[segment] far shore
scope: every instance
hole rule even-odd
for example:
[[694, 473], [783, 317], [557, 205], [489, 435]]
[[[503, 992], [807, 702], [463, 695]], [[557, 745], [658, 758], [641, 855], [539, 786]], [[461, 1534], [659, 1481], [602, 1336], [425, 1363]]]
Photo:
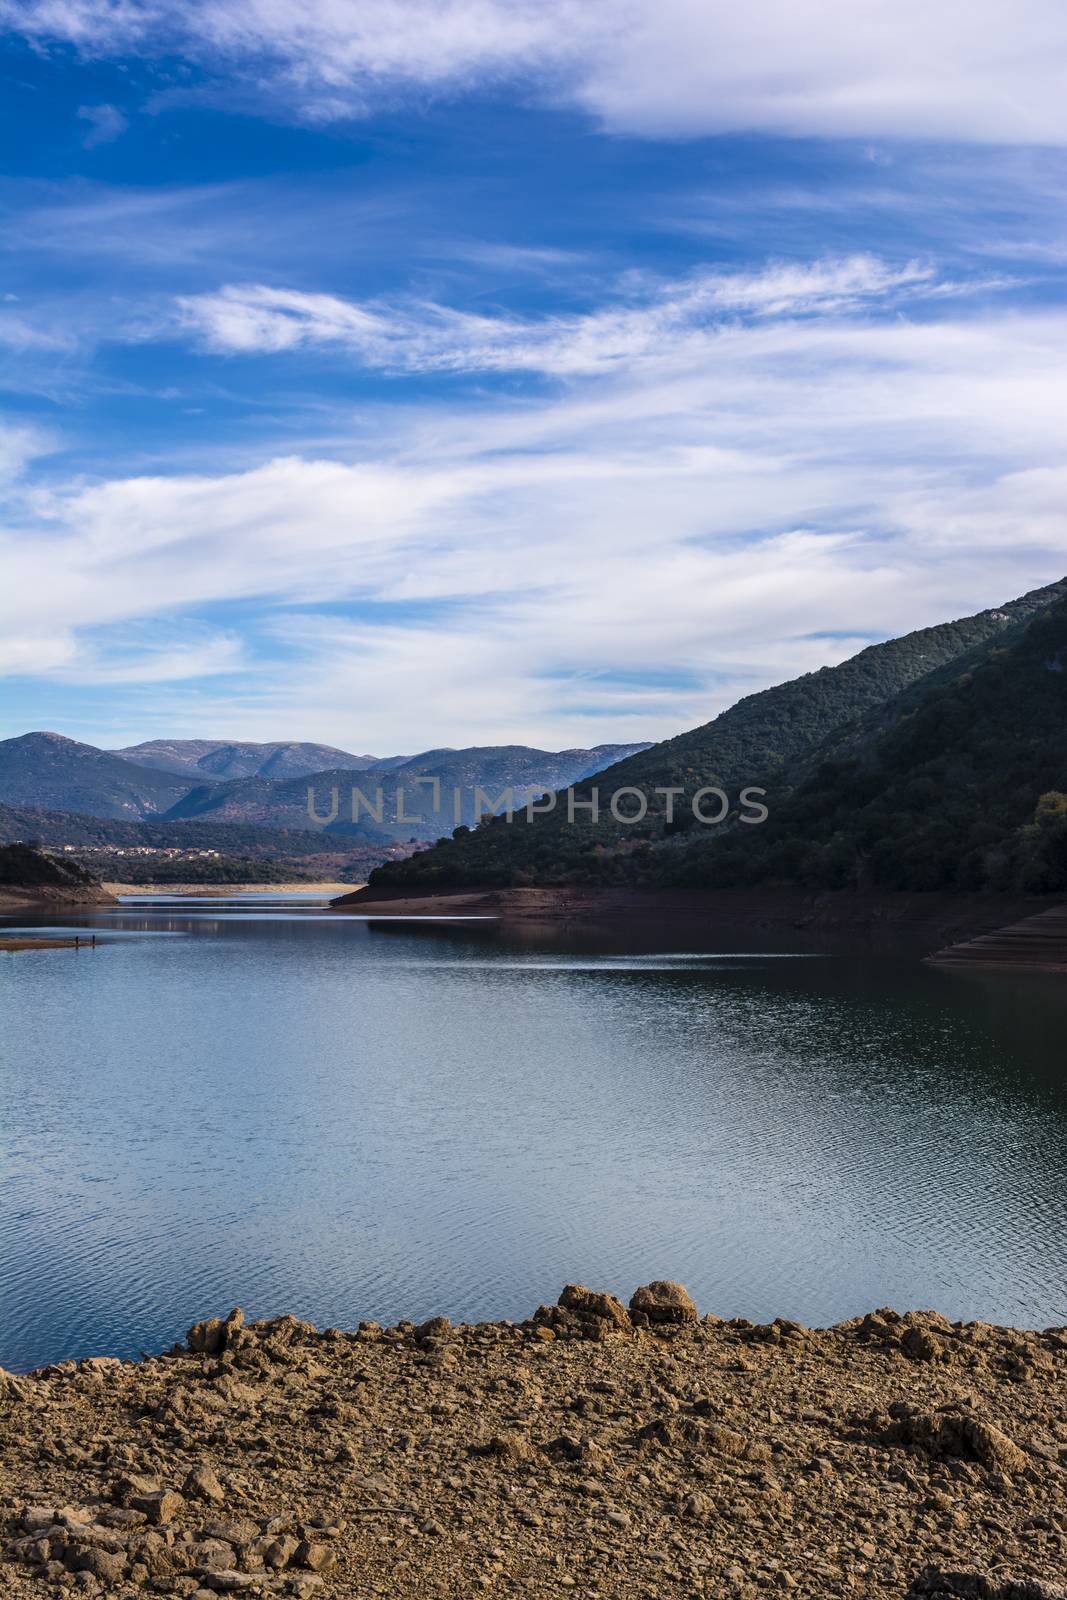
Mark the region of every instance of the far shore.
[[263, 893], [282, 895], [311, 895], [333, 897], [349, 893], [359, 886], [331, 880], [319, 881], [274, 883], [251, 882], [245, 883], [139, 883], [107, 882], [102, 886], [113, 896], [164, 894], [211, 897], [215, 898], [232, 894]]
[[102, 884], [79, 891], [48, 885], [21, 886], [4, 884], [0, 888], [0, 915], [19, 912], [38, 914], [44, 911], [61, 911], [70, 908], [83, 908], [114, 903], [114, 897]]

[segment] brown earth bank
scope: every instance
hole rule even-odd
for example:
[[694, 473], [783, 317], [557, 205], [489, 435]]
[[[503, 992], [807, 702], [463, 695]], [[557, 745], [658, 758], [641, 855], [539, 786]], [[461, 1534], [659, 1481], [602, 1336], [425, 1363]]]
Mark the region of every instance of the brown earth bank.
[[748, 1600], [764, 1595], [895, 1600], [956, 1596], [977, 1600], [1062, 1600], [1067, 1594], [1067, 1328], [1035, 1333], [884, 1309], [824, 1330], [699, 1316], [682, 1286], [658, 1281], [636, 1291], [627, 1310], [616, 1298], [572, 1285], [528, 1321], [452, 1327], [446, 1319], [320, 1332], [291, 1316], [245, 1326], [240, 1311], [195, 1325], [170, 1353], [129, 1364], [105, 1357], [0, 1379], [3, 1459], [1, 1593], [18, 1598], [51, 1594], [212, 1596], [467, 1597], [472, 1595], [709, 1596]]
[[280, 898], [309, 895], [330, 897], [349, 892], [353, 885], [335, 880], [276, 883], [253, 882], [243, 883], [138, 883], [108, 882], [103, 886], [113, 896], [156, 894], [220, 898], [235, 894], [256, 893]]
[[114, 903], [114, 896], [103, 886], [86, 887], [80, 890], [50, 885], [37, 885], [26, 887], [5, 884], [0, 887], [0, 913], [23, 911], [35, 911], [61, 909], [67, 906], [82, 906]]
[[605, 925], [678, 925], [688, 932], [727, 933], [734, 928], [858, 932], [874, 941], [911, 941], [932, 951], [947, 943], [973, 938], [1062, 903], [1064, 896], [980, 895], [905, 892], [891, 893], [774, 888], [666, 891], [586, 887], [518, 888], [457, 887], [419, 896], [407, 891], [386, 892], [369, 885], [332, 901], [334, 907], [371, 916], [491, 916], [503, 922]]
[[935, 965], [975, 969], [1002, 968], [1020, 968], [1063, 973], [1067, 972], [1067, 905], [1060, 904], [984, 934], [951, 945], [928, 958]]

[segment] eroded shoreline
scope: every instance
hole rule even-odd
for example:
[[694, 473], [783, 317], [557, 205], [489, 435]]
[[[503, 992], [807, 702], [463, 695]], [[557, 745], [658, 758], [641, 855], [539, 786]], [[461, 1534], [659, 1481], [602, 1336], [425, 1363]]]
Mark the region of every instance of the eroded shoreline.
[[451, 886], [386, 890], [369, 884], [330, 901], [333, 908], [383, 920], [393, 917], [482, 917], [520, 928], [627, 929], [636, 932], [675, 929], [690, 935], [725, 936], [731, 933], [796, 933], [861, 940], [872, 948], [907, 949], [911, 954], [929, 956], [960, 941], [980, 939], [1027, 918], [1063, 908], [1064, 896], [993, 895], [939, 892], [821, 891], [787, 887], [655, 890], [584, 886], [527, 887]]
[[970, 1596], [972, 1600], [1059, 1600], [1067, 1571], [1067, 1328], [1028, 1333], [979, 1323], [950, 1324], [933, 1313], [876, 1312], [824, 1330], [700, 1317], [682, 1288], [661, 1282], [637, 1291], [629, 1304], [573, 1286], [526, 1322], [451, 1327], [446, 1319], [320, 1332], [292, 1317], [246, 1326], [240, 1313], [198, 1325], [170, 1353], [131, 1364], [103, 1357], [0, 1380], [5, 1468], [2, 1592], [197, 1595], [468, 1596], [472, 1593], [737, 1596]]

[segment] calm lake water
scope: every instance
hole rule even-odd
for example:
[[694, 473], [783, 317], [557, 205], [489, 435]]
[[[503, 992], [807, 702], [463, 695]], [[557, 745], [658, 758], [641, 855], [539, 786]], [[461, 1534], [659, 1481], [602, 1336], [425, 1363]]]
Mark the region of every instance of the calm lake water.
[[716, 954], [686, 934], [624, 939], [572, 933], [504, 935], [493, 923], [372, 925], [315, 907], [262, 899], [170, 901], [97, 910], [75, 920], [110, 941], [96, 948], [0, 956], [0, 1159], [3, 1171], [1, 1365], [19, 1369], [61, 1358], [165, 1348], [195, 1319], [241, 1304], [252, 1317], [292, 1311], [323, 1326], [447, 1313], [457, 1320], [526, 1316], [571, 1280], [624, 1294], [655, 1275], [685, 1281], [703, 1311], [824, 1323], [886, 1304], [1037, 1326], [1067, 1323], [1067, 983], [1055, 977], [963, 974], [816, 947], [761, 950], [740, 935]]

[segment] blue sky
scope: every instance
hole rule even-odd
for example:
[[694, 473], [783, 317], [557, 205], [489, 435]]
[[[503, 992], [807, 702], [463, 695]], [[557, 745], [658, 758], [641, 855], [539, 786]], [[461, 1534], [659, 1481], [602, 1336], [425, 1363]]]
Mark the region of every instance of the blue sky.
[[1045, 0], [952, 7], [809, 0], [730, 7], [702, 0], [434, 0], [186, 0], [0, 0], [3, 147], [0, 318], [3, 735], [46, 726], [104, 745], [157, 736], [308, 738], [376, 752], [515, 740], [555, 747], [671, 735], [767, 683], [843, 658], [868, 641], [995, 603], [1067, 572], [1065, 469], [1065, 13]]

